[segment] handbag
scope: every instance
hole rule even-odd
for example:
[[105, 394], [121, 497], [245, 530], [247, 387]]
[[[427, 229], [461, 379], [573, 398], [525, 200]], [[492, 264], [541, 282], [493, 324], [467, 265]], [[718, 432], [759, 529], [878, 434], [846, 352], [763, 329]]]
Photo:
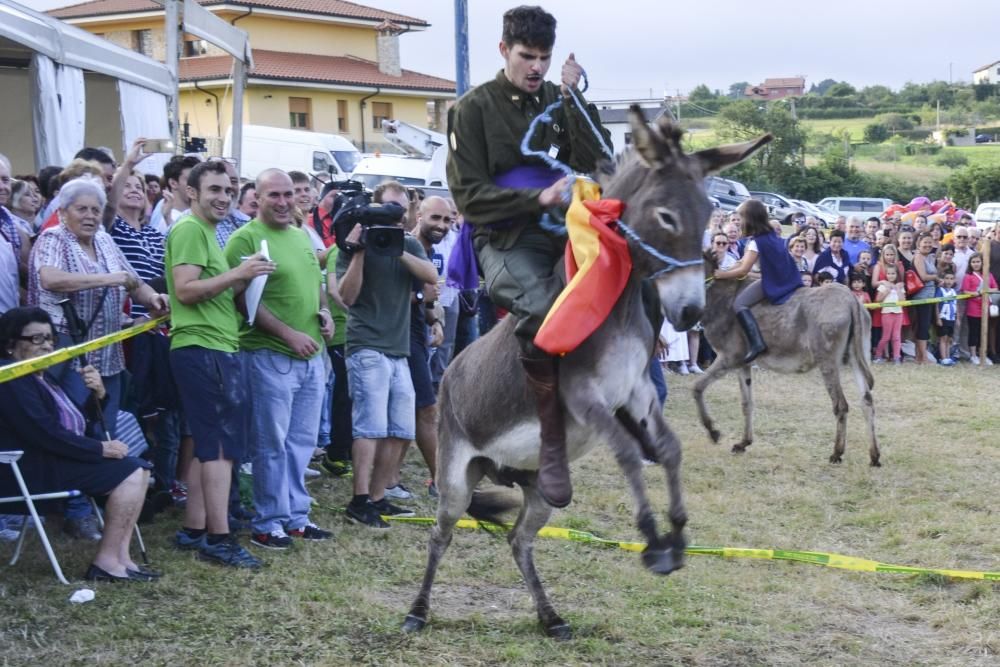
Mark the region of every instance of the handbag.
[[914, 269], [908, 269], [905, 273], [905, 287], [907, 296], [911, 296], [917, 293], [924, 287], [924, 283], [917, 273]]
[[466, 316], [472, 316], [478, 314], [479, 288], [474, 289], [466, 289], [460, 290], [458, 295], [460, 314]]

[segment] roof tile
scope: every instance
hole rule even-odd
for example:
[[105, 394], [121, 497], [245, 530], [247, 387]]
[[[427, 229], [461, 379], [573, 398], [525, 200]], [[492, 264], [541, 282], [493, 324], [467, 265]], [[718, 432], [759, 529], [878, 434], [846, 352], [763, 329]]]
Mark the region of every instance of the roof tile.
[[[196, 0], [202, 5], [208, 7], [213, 5], [228, 4], [244, 7], [264, 8], [356, 19], [379, 21], [388, 20], [397, 23], [424, 26], [430, 25], [424, 20], [357, 4], [343, 0]], [[52, 10], [46, 13], [56, 18], [67, 19], [126, 13], [162, 10], [161, 6], [149, 0], [91, 0], [91, 1]]]
[[[427, 90], [454, 94], [457, 85], [453, 81], [403, 69], [400, 78], [380, 72], [375, 62], [353, 57], [340, 57], [253, 49], [254, 67], [249, 76], [260, 79], [286, 80], [359, 86], [379, 86], [389, 89]], [[200, 81], [227, 78], [231, 76], [232, 60], [229, 56], [202, 56], [180, 59], [180, 81]]]

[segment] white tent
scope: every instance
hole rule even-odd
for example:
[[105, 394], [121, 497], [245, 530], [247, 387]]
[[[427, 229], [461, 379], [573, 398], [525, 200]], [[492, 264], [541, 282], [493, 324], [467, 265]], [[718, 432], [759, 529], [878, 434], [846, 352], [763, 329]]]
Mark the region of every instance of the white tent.
[[0, 0], [0, 89], [4, 90], [4, 102], [0, 110], [0, 152], [8, 155], [16, 172], [36, 171], [47, 165], [65, 165], [79, 149], [86, 145], [112, 147], [119, 158], [136, 137], [163, 138], [170, 136], [168, 117], [169, 98], [177, 89], [176, 80], [165, 65], [9, 0]]

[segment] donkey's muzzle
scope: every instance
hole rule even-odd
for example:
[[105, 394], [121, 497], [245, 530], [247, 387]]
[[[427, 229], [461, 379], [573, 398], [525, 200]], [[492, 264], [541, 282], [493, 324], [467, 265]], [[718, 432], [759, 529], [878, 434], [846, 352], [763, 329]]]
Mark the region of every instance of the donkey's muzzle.
[[689, 304], [683, 307], [680, 312], [679, 321], [675, 324], [675, 328], [679, 331], [684, 331], [689, 329], [699, 322], [702, 315], [703, 309], [695, 305]]

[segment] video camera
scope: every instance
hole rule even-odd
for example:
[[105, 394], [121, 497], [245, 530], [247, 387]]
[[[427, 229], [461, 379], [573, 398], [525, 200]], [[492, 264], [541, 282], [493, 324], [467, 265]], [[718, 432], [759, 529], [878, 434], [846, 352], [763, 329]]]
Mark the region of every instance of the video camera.
[[[389, 257], [400, 257], [404, 250], [404, 231], [400, 223], [405, 213], [405, 209], [397, 204], [391, 203], [380, 204], [372, 202], [372, 195], [359, 181], [342, 181], [337, 184], [339, 192], [335, 209], [333, 225], [337, 245], [342, 251], [350, 253], [357, 249], [365, 249], [371, 254]], [[348, 243], [346, 239], [357, 223], [362, 227], [360, 239], [356, 244]]]

